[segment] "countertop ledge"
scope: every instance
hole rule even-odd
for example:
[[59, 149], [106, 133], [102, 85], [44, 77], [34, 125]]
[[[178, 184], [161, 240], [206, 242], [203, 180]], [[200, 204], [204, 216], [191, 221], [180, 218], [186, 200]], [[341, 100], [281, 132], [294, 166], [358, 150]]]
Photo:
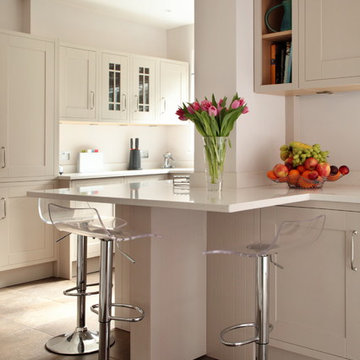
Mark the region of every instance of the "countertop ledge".
[[207, 191], [203, 188], [174, 188], [171, 180], [163, 180], [159, 181], [147, 181], [136, 183], [109, 185], [83, 186], [76, 186], [70, 189], [60, 189], [28, 192], [28, 196], [35, 197], [108, 203], [128, 205], [209, 211], [229, 213], [280, 205], [292, 204], [311, 200], [342, 203], [360, 204], [360, 186], [350, 185], [326, 184], [323, 189], [309, 190], [303, 190], [289, 189], [286, 184], [264, 186], [235, 189], [225, 189], [220, 193]]
[[129, 170], [112, 171], [108, 171], [92, 173], [70, 173], [59, 175], [57, 178], [60, 180], [80, 180], [91, 179], [104, 178], [119, 177], [136, 176], [165, 174], [188, 173], [193, 173], [195, 169], [191, 168], [158, 168], [156, 169]]

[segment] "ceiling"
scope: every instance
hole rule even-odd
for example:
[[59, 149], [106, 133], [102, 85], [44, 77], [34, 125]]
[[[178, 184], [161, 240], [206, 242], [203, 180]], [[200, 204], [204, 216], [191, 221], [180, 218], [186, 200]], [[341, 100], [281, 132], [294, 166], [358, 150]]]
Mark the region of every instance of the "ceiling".
[[165, 29], [169, 29], [185, 25], [192, 24], [194, 21], [194, 0], [61, 0], [74, 5], [88, 8], [103, 14], [111, 15], [128, 21], [140, 23]]

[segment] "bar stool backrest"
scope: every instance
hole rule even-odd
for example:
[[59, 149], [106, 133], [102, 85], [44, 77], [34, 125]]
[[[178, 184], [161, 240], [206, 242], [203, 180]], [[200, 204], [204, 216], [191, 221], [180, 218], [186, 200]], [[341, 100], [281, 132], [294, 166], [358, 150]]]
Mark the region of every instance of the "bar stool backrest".
[[319, 237], [325, 225], [325, 215], [320, 215], [310, 219], [291, 221], [285, 221], [281, 222], [277, 229], [276, 235], [274, 237], [271, 242], [257, 242], [248, 244], [241, 246], [239, 250], [235, 251], [231, 250], [212, 250], [204, 252], [204, 254], [232, 254], [241, 256], [254, 257], [277, 253], [278, 253], [283, 249], [291, 247], [301, 246], [315, 242]]

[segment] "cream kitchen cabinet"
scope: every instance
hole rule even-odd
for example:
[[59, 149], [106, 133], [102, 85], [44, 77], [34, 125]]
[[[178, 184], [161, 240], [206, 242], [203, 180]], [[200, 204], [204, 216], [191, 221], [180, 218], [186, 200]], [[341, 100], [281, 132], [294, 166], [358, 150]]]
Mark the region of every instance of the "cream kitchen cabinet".
[[101, 120], [107, 121], [112, 120], [125, 123], [129, 121], [129, 57], [125, 55], [106, 53], [102, 53], [101, 91]]
[[[319, 239], [311, 245], [306, 244], [306, 237], [303, 244], [282, 251], [276, 258], [276, 262], [282, 265], [284, 269], [275, 266], [271, 266], [271, 322], [274, 326], [271, 336], [271, 344], [276, 347], [295, 352], [318, 359], [334, 359], [333, 355], [340, 358], [359, 359], [358, 336], [360, 332], [360, 312], [358, 301], [360, 294], [360, 273], [351, 269], [351, 241], [354, 230], [360, 229], [360, 213], [332, 210], [311, 209], [290, 207], [277, 207], [261, 210], [261, 232], [263, 237], [270, 238], [275, 232], [276, 227], [284, 220], [300, 220], [316, 216], [322, 213], [326, 215], [325, 227]], [[356, 264], [360, 265], [360, 240], [356, 236], [355, 257]]]
[[60, 119], [81, 120], [95, 120], [97, 115], [97, 96], [96, 51], [80, 48], [65, 46], [60, 46]]
[[153, 123], [156, 118], [156, 100], [157, 78], [157, 66], [158, 62], [155, 58], [136, 56], [135, 55], [131, 57], [131, 99], [130, 122], [135, 123]]
[[[349, 0], [344, 3], [337, 0], [292, 0], [292, 30], [272, 32], [267, 29], [264, 22], [266, 11], [282, 1], [274, 0], [255, 0], [254, 12], [255, 16], [254, 41], [254, 87], [256, 92], [279, 95], [296, 95], [320, 93], [325, 91], [334, 92], [339, 91], [360, 90], [360, 46], [358, 40], [360, 33], [358, 17], [360, 9], [360, 3], [356, 0]], [[292, 83], [271, 84], [271, 44], [276, 43], [283, 43], [288, 41], [292, 43]], [[274, 11], [269, 19], [273, 26], [279, 28], [283, 11]]]
[[7, 178], [40, 177], [54, 175], [54, 170], [55, 110], [55, 67], [54, 63], [55, 51], [54, 41], [50, 41], [24, 35], [19, 35], [0, 33], [0, 178]]
[[324, 88], [329, 87], [330, 91], [332, 87], [343, 86], [349, 86], [349, 89], [353, 86], [360, 90], [360, 45], [359, 41], [360, 33], [359, 19], [360, 7], [360, 2], [356, 0], [349, 0], [344, 3], [337, 0], [300, 0], [299, 16], [300, 62], [299, 72], [300, 88]]
[[56, 261], [54, 234], [53, 226], [46, 225], [40, 218], [37, 209], [37, 199], [27, 197], [26, 192], [30, 190], [38, 190], [54, 188], [54, 183], [23, 183], [19, 182], [11, 185], [3, 184], [0, 187], [0, 238], [1, 242], [0, 263], [0, 271], [8, 270], [48, 262]]
[[180, 105], [184, 102], [189, 101], [189, 72], [187, 63], [174, 61], [160, 60], [160, 76], [159, 95], [160, 93], [159, 106], [160, 110], [159, 121], [162, 124], [179, 124], [179, 120], [175, 113]]

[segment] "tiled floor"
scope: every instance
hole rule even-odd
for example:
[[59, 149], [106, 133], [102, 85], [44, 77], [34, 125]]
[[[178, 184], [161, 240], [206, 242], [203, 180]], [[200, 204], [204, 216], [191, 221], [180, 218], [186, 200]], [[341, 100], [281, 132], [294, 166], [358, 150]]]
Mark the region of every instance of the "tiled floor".
[[[74, 286], [74, 281], [51, 278], [47, 279], [0, 289], [0, 360], [97, 360], [97, 353], [81, 356], [63, 356], [50, 353], [45, 350], [44, 343], [53, 336], [74, 330], [76, 323], [76, 298], [64, 296], [61, 291]], [[116, 342], [111, 349], [111, 359], [116, 360], [130, 360], [129, 345], [129, 333], [118, 329], [112, 329]], [[86, 323], [89, 329], [97, 329], [97, 316], [87, 310]], [[87, 308], [97, 302], [97, 296], [87, 297]], [[98, 274], [90, 274], [87, 282], [97, 282]], [[202, 357], [201, 360], [212, 360], [208, 357]]]

